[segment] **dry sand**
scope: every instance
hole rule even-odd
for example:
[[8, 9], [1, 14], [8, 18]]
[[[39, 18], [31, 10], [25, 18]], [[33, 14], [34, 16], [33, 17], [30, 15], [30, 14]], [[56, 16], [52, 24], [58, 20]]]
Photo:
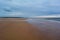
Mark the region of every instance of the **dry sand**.
[[[9, 21], [12, 20], [27, 20], [25, 19], [3, 19], [6, 20], [10, 20], [8, 21], [0, 21], [0, 40], [57, 40], [56, 37], [55, 37], [51, 35], [47, 36], [45, 35], [49, 35], [47, 34], [44, 32], [43, 32], [36, 27], [31, 24], [30, 24], [26, 21]], [[1, 20], [2, 20], [2, 19], [1, 18]]]

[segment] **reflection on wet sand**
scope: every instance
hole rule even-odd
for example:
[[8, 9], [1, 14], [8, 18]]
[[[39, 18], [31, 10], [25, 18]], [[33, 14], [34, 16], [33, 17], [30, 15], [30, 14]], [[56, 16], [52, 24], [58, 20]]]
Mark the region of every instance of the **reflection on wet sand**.
[[42, 31], [43, 34], [44, 32], [45, 37], [50, 40], [53, 40], [51, 39], [56, 40], [60, 40], [60, 22], [58, 21], [46, 20], [34, 19], [29, 19], [28, 22], [36, 27], [37, 27], [38, 30]]
[[[25, 19], [14, 19], [17, 20], [17, 21], [9, 21], [11, 20], [15, 20], [13, 19], [8, 19], [10, 20], [4, 19], [8, 21], [0, 21], [0, 40], [60, 40], [60, 23], [53, 22], [45, 21], [44, 22], [40, 20], [37, 20], [33, 19], [35, 20], [30, 20], [30, 19], [26, 21], [20, 21], [21, 20], [27, 20]], [[19, 20], [19, 21], [18, 21], [18, 20]]]

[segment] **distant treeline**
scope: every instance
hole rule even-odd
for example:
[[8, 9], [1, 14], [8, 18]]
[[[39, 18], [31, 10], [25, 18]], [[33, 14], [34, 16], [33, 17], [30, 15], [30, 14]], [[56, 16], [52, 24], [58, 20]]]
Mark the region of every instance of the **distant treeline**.
[[25, 18], [23, 17], [0, 17], [1, 18]]

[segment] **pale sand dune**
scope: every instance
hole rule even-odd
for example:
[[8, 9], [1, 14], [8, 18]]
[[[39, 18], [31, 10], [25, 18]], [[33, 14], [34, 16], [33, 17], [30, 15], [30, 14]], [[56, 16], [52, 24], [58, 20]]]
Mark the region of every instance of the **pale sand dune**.
[[[52, 28], [48, 29], [46, 29], [47, 27], [45, 29], [45, 26], [42, 30], [42, 28], [39, 23], [39, 27], [36, 23], [34, 26], [34, 23], [33, 25], [31, 21], [31, 25], [28, 21], [0, 21], [0, 40], [60, 40], [60, 30]], [[24, 19], [8, 19], [11, 20], [26, 20]], [[5, 20], [7, 20], [6, 18]], [[44, 30], [45, 30], [45, 31], [44, 32]], [[56, 32], [55, 33], [55, 31], [56, 31]]]

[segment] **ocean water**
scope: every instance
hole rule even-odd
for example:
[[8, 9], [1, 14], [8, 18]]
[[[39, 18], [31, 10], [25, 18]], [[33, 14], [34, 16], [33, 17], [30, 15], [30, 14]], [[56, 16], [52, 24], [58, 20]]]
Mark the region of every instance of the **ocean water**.
[[51, 20], [56, 21], [60, 21], [60, 18], [34, 18], [32, 19], [41, 20]]
[[46, 18], [44, 19], [49, 20], [60, 21], [60, 18]]

